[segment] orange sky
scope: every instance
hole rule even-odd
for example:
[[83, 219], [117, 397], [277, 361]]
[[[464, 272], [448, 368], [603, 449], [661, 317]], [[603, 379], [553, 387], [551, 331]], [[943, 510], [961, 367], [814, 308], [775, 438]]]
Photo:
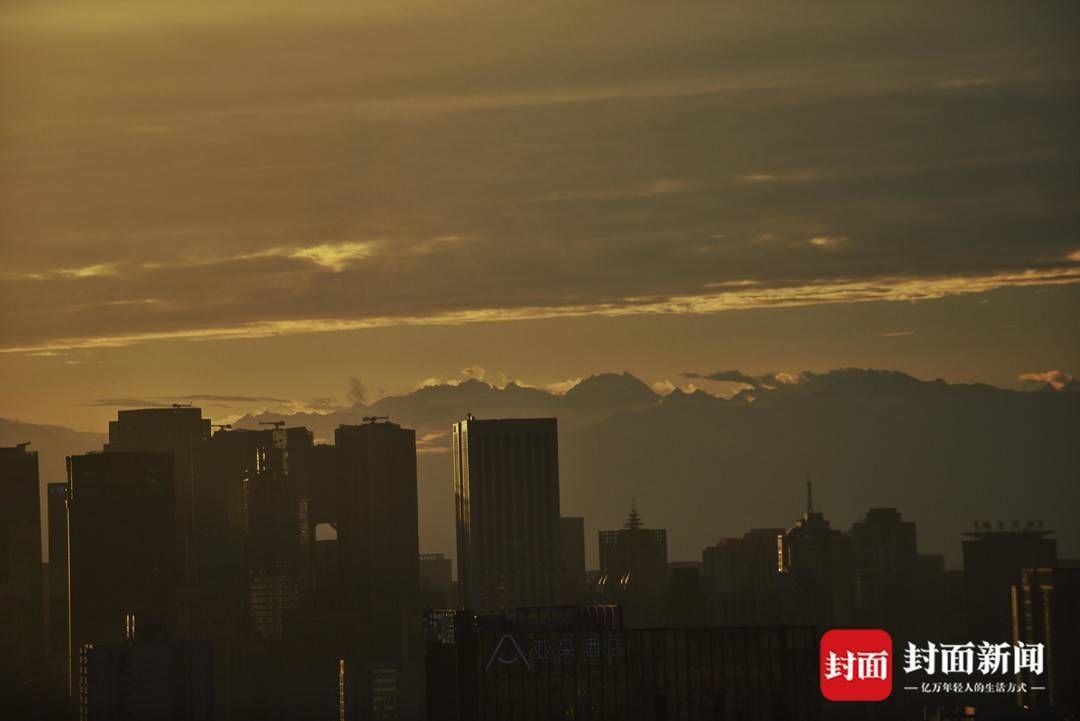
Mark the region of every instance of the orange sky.
[[482, 366], [491, 380], [563, 385], [591, 372], [626, 369], [663, 388], [688, 383], [683, 373], [738, 367], [753, 373], [853, 366], [897, 367], [923, 376], [1017, 385], [1021, 374], [1080, 369], [1076, 322], [1080, 260], [1077, 214], [1077, 10], [1073, 3], [831, 3], [826, 7], [734, 7], [725, 3], [362, 3], [213, 3], [53, 0], [0, 6], [0, 376], [0, 416], [100, 430], [118, 398], [225, 396], [203, 404], [219, 419], [267, 406], [321, 408], [345, 402], [349, 377], [360, 377], [371, 394], [403, 392], [430, 378], [461, 378], [463, 368]]

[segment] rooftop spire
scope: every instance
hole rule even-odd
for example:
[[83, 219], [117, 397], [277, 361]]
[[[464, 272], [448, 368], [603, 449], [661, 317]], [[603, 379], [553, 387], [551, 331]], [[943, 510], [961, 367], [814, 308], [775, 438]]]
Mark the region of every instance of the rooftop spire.
[[812, 487], [812, 482], [810, 479], [810, 475], [811, 474], [807, 473], [806, 489], [807, 495], [807, 513], [809, 514], [814, 512], [813, 504]]
[[636, 500], [632, 498], [632, 506], [626, 522], [623, 528], [634, 530], [641, 528], [642, 524], [641, 518], [636, 509]]

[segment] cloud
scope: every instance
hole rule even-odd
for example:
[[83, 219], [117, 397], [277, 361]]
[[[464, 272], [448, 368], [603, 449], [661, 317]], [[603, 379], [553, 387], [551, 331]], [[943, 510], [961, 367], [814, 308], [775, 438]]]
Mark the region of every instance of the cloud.
[[894, 331], [882, 333], [879, 336], [889, 338], [894, 337], [903, 337], [910, 336], [915, 334], [915, 330], [902, 330], [900, 331]]
[[815, 248], [823, 250], [836, 250], [848, 243], [848, 238], [841, 236], [816, 236], [809, 239], [808, 243]]
[[322, 318], [255, 321], [237, 325], [95, 336], [77, 336], [0, 347], [0, 352], [25, 354], [76, 349], [112, 348], [152, 342], [181, 341], [232, 340], [407, 326], [451, 326], [488, 322], [502, 322], [574, 317], [617, 317], [646, 314], [705, 314], [759, 308], [787, 308], [823, 304], [877, 301], [917, 301], [984, 292], [1005, 287], [1040, 287], [1080, 283], [1080, 268], [1053, 268], [973, 277], [897, 278], [775, 287], [745, 288], [725, 292], [652, 298], [635, 297], [585, 304], [475, 308], [431, 313], [427, 315]]
[[309, 260], [317, 265], [328, 268], [335, 272], [340, 272], [348, 268], [354, 261], [366, 259], [371, 256], [374, 251], [376, 244], [370, 241], [344, 242], [333, 244], [324, 244], [298, 249], [290, 253], [288, 257]]
[[199, 403], [207, 403], [212, 405], [231, 404], [263, 404], [268, 403], [284, 405], [292, 405], [299, 402], [285, 399], [263, 396], [224, 395], [214, 394], [188, 394], [182, 395], [140, 397], [100, 398], [85, 404], [94, 406], [155, 407], [170, 407], [176, 404]]
[[750, 375], [738, 370], [724, 370], [705, 374], [693, 372], [683, 372], [683, 378], [707, 380], [717, 382], [735, 383], [748, 386], [757, 389], [773, 389], [782, 385], [789, 385], [801, 382], [804, 374], [796, 374], [785, 372], [771, 372], [756, 376]]
[[367, 404], [368, 396], [366, 387], [359, 378], [354, 376], [349, 378], [348, 383], [347, 402], [353, 407]]
[[573, 378], [549, 383], [544, 386], [544, 389], [553, 394], [558, 395], [564, 395], [570, 390], [582, 382], [583, 378], [581, 377]]
[[704, 374], [693, 372], [687, 372], [683, 373], [683, 378], [690, 378], [708, 380], [722, 382], [730, 382], [748, 385], [756, 387], [759, 383], [759, 379], [744, 373], [738, 370], [725, 370]]
[[1022, 383], [1041, 387], [1048, 385], [1052, 387], [1056, 390], [1060, 390], [1075, 383], [1074, 377], [1069, 373], [1056, 369], [1047, 371], [1023, 373], [1019, 375], [1019, 379]]

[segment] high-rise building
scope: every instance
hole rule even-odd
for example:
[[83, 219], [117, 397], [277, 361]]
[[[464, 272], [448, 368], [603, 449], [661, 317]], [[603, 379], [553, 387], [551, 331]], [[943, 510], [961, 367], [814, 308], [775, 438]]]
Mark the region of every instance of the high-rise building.
[[[34, 665], [42, 653], [42, 566], [38, 462], [37, 452], [27, 450], [27, 443], [0, 449], [0, 567], [0, 711], [19, 712], [23, 699], [17, 699], [18, 691], [27, 688], [35, 673]], [[12, 705], [5, 709], [6, 699], [12, 699]]]
[[586, 577], [585, 544], [585, 534], [584, 517], [560, 517], [561, 586], [563, 603], [576, 604], [582, 602]]
[[399, 617], [403, 608], [416, 602], [419, 582], [418, 512], [415, 431], [389, 422], [368, 422], [361, 425], [342, 425], [335, 432], [337, 477], [338, 546], [342, 571], [342, 589], [346, 603], [351, 609], [371, 613], [378, 617]]
[[479, 420], [471, 417], [453, 424], [452, 453], [458, 552], [457, 561], [462, 605], [479, 612], [508, 611], [520, 606], [552, 605], [557, 601], [560, 575], [558, 432], [556, 418]]
[[276, 428], [258, 433], [263, 436], [256, 450], [254, 471], [243, 484], [241, 514], [242, 521], [246, 594], [249, 629], [257, 638], [277, 638], [281, 636], [283, 614], [300, 606], [306, 594], [312, 529], [308, 517], [307, 492], [307, 462], [313, 443], [313, 434], [305, 428]]
[[702, 553], [702, 577], [706, 608], [706, 620], [711, 625], [731, 626], [750, 625], [772, 625], [809, 621], [798, 600], [790, 574], [783, 573], [783, 553], [784, 529], [780, 528], [751, 529], [740, 538], [721, 539], [716, 545], [705, 548]]
[[67, 623], [68, 583], [67, 514], [66, 503], [67, 483], [50, 483], [47, 488], [48, 564], [46, 611], [48, 618], [46, 629], [48, 639], [47, 650], [50, 660], [50, 669], [57, 679], [65, 679], [67, 672]]
[[807, 482], [807, 511], [785, 535], [783, 542], [783, 555], [784, 571], [790, 575], [805, 598], [808, 607], [807, 611], [813, 622], [822, 627], [850, 624], [852, 620], [854, 600], [853, 573], [850, 538], [841, 531], [832, 529], [822, 513], [814, 511], [811, 484]]
[[423, 696], [423, 646], [420, 627], [417, 461], [415, 431], [387, 421], [368, 419], [360, 425], [340, 425], [335, 432], [336, 457], [337, 549], [341, 571], [340, 590], [343, 607], [358, 617], [366, 629], [358, 629], [357, 643], [343, 656], [350, 667], [378, 668], [402, 690], [400, 704], [391, 704], [405, 717], [418, 716]]
[[634, 627], [659, 626], [664, 622], [664, 599], [668, 578], [667, 530], [645, 528], [634, 504], [627, 518], [622, 529], [599, 531], [599, 559], [601, 575], [600, 592], [606, 602], [623, 604], [627, 624]]
[[168, 453], [109, 452], [68, 457], [69, 647], [71, 689], [77, 684], [79, 652], [84, 645], [121, 641], [125, 614], [159, 618], [171, 627], [178, 616], [177, 601], [178, 582], [174, 523], [176, 502], [173, 485], [173, 456]]
[[209, 438], [211, 429], [210, 420], [202, 418], [202, 409], [186, 406], [174, 406], [170, 408], [155, 408], [118, 411], [117, 420], [109, 422], [109, 441], [105, 446], [104, 451], [166, 452], [173, 454], [173, 477], [175, 486], [177, 518], [184, 527], [190, 522], [192, 499], [192, 448], [194, 443]]
[[1051, 568], [1028, 568], [1021, 571], [1017, 584], [1012, 588], [1012, 605], [1013, 641], [1029, 644], [1044, 644], [1044, 673], [1037, 675], [1025, 670], [1020, 678], [1026, 685], [1019, 699], [1024, 708], [1053, 708], [1060, 718], [1075, 718], [1080, 711], [1080, 687], [1075, 681], [1080, 678], [1080, 628], [1073, 615], [1080, 606], [1080, 567], [1055, 567]]
[[1018, 522], [1010, 528], [1001, 523], [994, 529], [989, 522], [982, 522], [974, 531], [966, 532], [962, 545], [968, 632], [970, 638], [996, 642], [1008, 640], [1011, 630], [1011, 587], [1019, 582], [1021, 569], [1053, 567], [1057, 558], [1056, 540], [1047, 537], [1053, 532], [1039, 528], [1041, 524], [1029, 523], [1022, 528]]
[[109, 721], [117, 719], [208, 721], [214, 718], [214, 690], [213, 657], [210, 643], [203, 641], [170, 641], [164, 628], [152, 620], [130, 614], [124, 620], [124, 637], [122, 642], [89, 644], [80, 649], [79, 721]]
[[870, 508], [863, 521], [854, 523], [851, 532], [853, 565], [855, 572], [855, 591], [856, 615], [859, 623], [870, 628], [884, 628], [905, 637], [910, 636], [914, 606], [911, 594], [915, 577], [917, 557], [916, 527], [914, 522], [904, 520], [896, 508]]

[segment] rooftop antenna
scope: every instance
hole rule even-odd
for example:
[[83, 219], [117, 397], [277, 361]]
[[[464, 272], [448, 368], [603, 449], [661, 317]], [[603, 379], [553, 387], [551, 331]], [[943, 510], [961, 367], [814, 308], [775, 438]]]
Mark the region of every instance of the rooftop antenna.
[[814, 511], [813, 507], [812, 486], [812, 482], [810, 478], [810, 474], [807, 473], [806, 489], [807, 495], [807, 513], [811, 515]]
[[259, 421], [259, 425], [272, 425], [275, 429], [279, 429], [285, 426], [285, 420], [278, 420], [276, 421]]
[[632, 499], [632, 504], [630, 513], [624, 527], [631, 530], [636, 530], [642, 527], [642, 522], [636, 508], [636, 499]]

